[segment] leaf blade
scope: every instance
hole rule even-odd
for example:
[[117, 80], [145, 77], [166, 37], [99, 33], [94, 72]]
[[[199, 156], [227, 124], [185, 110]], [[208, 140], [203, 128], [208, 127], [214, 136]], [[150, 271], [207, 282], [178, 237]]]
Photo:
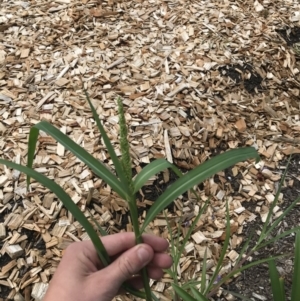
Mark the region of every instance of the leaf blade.
[[291, 301], [295, 301], [299, 300], [300, 292], [300, 284], [299, 286], [300, 280], [300, 231], [298, 231], [296, 235], [295, 250], [295, 254], [294, 269], [292, 281], [292, 286]]
[[84, 92], [86, 96], [87, 100], [92, 111], [93, 117], [96, 122], [98, 128], [100, 132], [108, 152], [109, 153], [114, 165], [116, 172], [122, 183], [127, 183], [125, 173], [113, 147], [111, 142], [107, 135], [107, 134], [101, 122], [97, 112], [90, 99], [89, 95], [85, 89], [84, 88]]
[[[115, 175], [110, 171], [99, 161], [90, 154], [66, 135], [64, 134], [58, 129], [46, 121], [41, 121], [33, 127], [30, 131], [30, 136], [33, 130], [33, 135], [36, 135], [35, 129], [41, 130], [48, 134], [61, 144], [89, 167], [97, 176], [101, 178], [115, 191], [123, 198], [126, 200], [127, 199], [126, 195], [127, 195], [126, 185], [123, 185]], [[30, 160], [28, 157], [28, 162], [27, 166], [31, 168], [33, 160], [32, 153], [33, 141], [30, 152], [31, 150], [30, 156], [31, 154]], [[37, 136], [32, 136], [32, 138], [37, 138]], [[28, 164], [31, 163], [31, 166]]]
[[[39, 131], [37, 128], [33, 127], [30, 130], [28, 142], [28, 148], [27, 163], [27, 167], [32, 167], [33, 163], [36, 146], [37, 141], [39, 133]], [[27, 177], [26, 181], [28, 189], [30, 182], [30, 177]]]
[[209, 301], [205, 296], [194, 287], [192, 286], [190, 286], [190, 288], [195, 298], [199, 301]]
[[272, 292], [274, 301], [284, 301], [285, 299], [285, 294], [283, 288], [283, 287], [280, 282], [280, 277], [276, 267], [275, 262], [274, 260], [270, 260], [268, 263], [269, 269], [269, 276], [270, 276]]
[[181, 171], [174, 165], [169, 162], [165, 159], [155, 159], [157, 160], [153, 161], [143, 168], [138, 174], [134, 180], [134, 193], [135, 193], [144, 185], [146, 181], [154, 175], [165, 170], [169, 168], [179, 177], [183, 176], [182, 175]]
[[228, 249], [230, 237], [230, 220], [229, 211], [228, 202], [226, 202], [226, 235], [224, 243], [218, 260], [217, 265], [208, 285], [204, 293], [205, 294], [207, 294], [210, 290], [215, 282], [222, 267], [222, 264], [226, 254], [227, 249]]
[[[173, 283], [171, 284], [176, 293], [185, 301], [198, 301], [194, 298], [184, 290], [180, 287], [177, 285]], [[206, 299], [205, 301], [207, 301]]]
[[210, 177], [216, 173], [229, 167], [239, 162], [250, 158], [254, 158], [259, 159], [258, 154], [254, 148], [246, 148], [240, 149], [231, 150], [209, 160], [184, 175], [171, 185], [156, 201], [151, 207], [147, 214], [141, 229], [141, 232], [143, 232], [148, 224], [154, 219], [156, 215], [160, 212], [178, 197], [191, 188], [195, 185], [200, 183], [206, 179]]
[[[94, 245], [98, 255], [104, 266], [106, 266], [110, 263], [110, 259], [102, 242], [98, 235], [84, 215], [75, 204], [67, 193], [57, 184], [53, 181], [49, 179], [45, 176], [26, 166], [20, 165], [6, 160], [0, 159], [0, 163], [9, 167], [17, 170], [24, 173], [39, 182], [52, 191], [62, 201], [65, 206], [73, 215], [80, 223], [86, 231], [91, 239]], [[145, 299], [145, 293], [141, 291], [137, 290], [126, 284], [123, 284], [122, 287], [133, 295]], [[158, 301], [154, 294], [151, 294], [154, 300]]]
[[9, 167], [15, 169], [28, 175], [36, 180], [49, 189], [62, 201], [64, 205], [80, 223], [86, 231], [91, 239], [95, 247], [100, 258], [104, 265], [108, 265], [110, 263], [110, 259], [101, 241], [96, 232], [83, 214], [72, 200], [68, 194], [57, 184], [42, 174], [28, 167], [1, 159], [0, 158], [0, 163]]

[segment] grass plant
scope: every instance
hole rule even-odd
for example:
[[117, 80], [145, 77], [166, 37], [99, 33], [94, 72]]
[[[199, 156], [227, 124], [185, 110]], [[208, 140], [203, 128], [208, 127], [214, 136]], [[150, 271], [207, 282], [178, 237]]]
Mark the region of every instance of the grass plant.
[[[110, 264], [110, 259], [95, 229], [66, 192], [56, 183], [42, 174], [34, 170], [33, 165], [39, 133], [41, 130], [52, 137], [85, 164], [93, 171], [94, 175], [102, 179], [123, 199], [128, 203], [130, 213], [137, 244], [142, 242], [142, 234], [150, 223], [154, 220], [156, 216], [181, 195], [215, 174], [239, 162], [251, 159], [260, 159], [255, 149], [251, 147], [241, 148], [227, 151], [209, 160], [192, 170], [184, 174], [174, 165], [163, 159], [156, 160], [147, 165], [135, 178], [132, 178], [132, 167], [130, 153], [130, 146], [127, 137], [127, 128], [122, 101], [118, 99], [120, 134], [120, 145], [122, 157], [118, 158], [111, 142], [108, 137], [96, 111], [87, 93], [85, 91], [87, 100], [91, 109], [93, 116], [114, 166], [114, 172], [109, 169], [85, 150], [66, 135], [47, 121], [42, 121], [32, 127], [29, 134], [27, 166], [20, 165], [6, 160], [0, 159], [0, 163], [9, 167], [27, 174], [27, 186], [29, 191], [31, 178], [39, 182], [53, 192], [80, 223], [86, 231], [94, 245], [101, 260], [105, 267]], [[136, 201], [136, 194], [146, 181], [154, 175], [163, 171], [169, 167], [178, 176], [178, 180], [171, 185], [162, 193], [148, 211], [144, 221], [140, 227], [139, 222]], [[124, 289], [135, 296], [148, 300], [157, 299], [150, 289], [146, 268], [142, 273], [144, 284], [144, 291], [138, 291], [124, 284]], [[206, 294], [214, 288], [211, 282], [208, 287], [203, 284], [204, 294]], [[182, 291], [179, 286], [174, 284], [175, 291]], [[213, 275], [212, 279], [217, 278], [217, 273]], [[182, 245], [179, 249], [181, 253], [183, 249]], [[229, 238], [226, 239], [228, 244]], [[222, 254], [225, 254], [226, 249]]]

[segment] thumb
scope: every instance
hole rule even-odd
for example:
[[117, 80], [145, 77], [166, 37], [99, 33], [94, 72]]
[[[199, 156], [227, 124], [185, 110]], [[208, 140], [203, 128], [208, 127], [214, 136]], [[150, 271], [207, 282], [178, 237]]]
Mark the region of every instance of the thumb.
[[130, 278], [135, 274], [139, 273], [141, 269], [147, 265], [152, 259], [154, 255], [154, 251], [149, 245], [145, 244], [140, 244], [128, 250], [118, 257], [112, 264], [108, 266], [105, 270], [107, 270], [107, 275], [114, 284], [121, 286], [124, 282]]

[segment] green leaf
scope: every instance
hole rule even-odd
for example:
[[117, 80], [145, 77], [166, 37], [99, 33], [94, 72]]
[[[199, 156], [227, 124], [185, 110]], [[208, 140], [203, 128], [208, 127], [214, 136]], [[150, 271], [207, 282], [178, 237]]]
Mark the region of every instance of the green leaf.
[[[17, 170], [24, 173], [28, 176], [34, 179], [39, 182], [53, 192], [62, 202], [66, 208], [67, 208], [83, 227], [86, 231], [94, 245], [98, 255], [100, 259], [104, 266], [106, 266], [110, 263], [110, 259], [102, 242], [98, 235], [82, 212], [79, 209], [66, 192], [57, 184], [53, 181], [49, 179], [45, 176], [28, 167], [17, 164], [6, 160], [0, 159], [0, 163], [9, 167]], [[145, 299], [145, 293], [134, 289], [128, 285], [124, 284], [123, 283], [122, 287], [133, 295]], [[156, 297], [152, 295], [153, 299], [156, 301], [158, 301]]]
[[195, 298], [199, 301], [210, 301], [194, 287], [192, 286], [190, 286], [190, 288]]
[[[39, 131], [37, 128], [33, 127], [32, 127], [30, 131], [30, 133], [28, 143], [28, 150], [27, 165], [30, 169], [32, 167], [33, 163], [36, 146], [37, 141], [39, 133]], [[30, 177], [27, 177], [27, 189], [28, 189], [30, 182]]]
[[[198, 222], [203, 212], [207, 209], [210, 198], [207, 200], [199, 211], [196, 217], [190, 227], [179, 248], [178, 247], [178, 252], [176, 257], [175, 258], [174, 262], [176, 263], [176, 267], [178, 265], [182, 252], [183, 254], [184, 248], [185, 246], [190, 237]], [[179, 241], [180, 235], [178, 235], [177, 246], [179, 243]]]
[[[173, 288], [178, 295], [179, 296], [184, 300], [182, 301], [197, 301], [197, 300], [193, 298], [193, 297], [180, 287], [177, 285], [173, 283], [171, 284]], [[208, 300], [203, 299], [206, 301]]]
[[258, 240], [256, 246], [260, 245], [260, 244], [268, 235], [282, 220], [288, 212], [289, 211], [286, 211], [278, 218], [277, 219], [269, 229], [268, 228], [271, 217], [273, 213], [273, 210], [277, 204], [278, 200], [281, 190], [283, 184], [287, 174], [288, 169], [292, 156], [290, 156], [285, 170], [283, 175], [281, 178], [274, 200], [271, 205], [265, 222], [264, 223], [263, 228], [260, 235]]
[[[176, 251], [173, 234], [172, 231], [168, 218], [165, 211], [164, 210], [164, 214], [167, 224], [167, 226], [168, 232], [170, 236], [171, 248], [170, 252], [173, 259], [173, 264], [172, 264], [171, 268], [167, 269], [166, 271], [172, 278], [176, 285], [178, 283], [176, 271], [177, 266], [176, 261], [174, 258], [176, 258]], [[180, 227], [178, 227], [177, 231], [179, 236]]]
[[206, 288], [206, 268], [207, 252], [207, 247], [206, 247], [204, 255], [202, 268], [201, 279], [201, 292], [205, 292]]
[[294, 270], [293, 274], [292, 285], [291, 301], [297, 301], [299, 300], [300, 292], [300, 231], [298, 231], [296, 235], [295, 250]]
[[240, 253], [235, 263], [235, 267], [237, 265], [246, 253], [248, 249], [249, 245], [252, 240], [254, 233], [254, 229], [252, 229], [250, 233], [248, 238], [244, 244], [240, 252], [238, 253]]
[[[28, 162], [27, 166], [30, 167], [32, 166], [33, 159], [37, 136], [37, 130], [41, 130], [53, 137], [57, 141], [61, 144], [89, 167], [97, 176], [101, 178], [116, 192], [125, 200], [127, 199], [127, 189], [125, 184], [121, 183], [118, 179], [112, 172], [108, 170], [106, 166], [96, 159], [85, 150], [66, 135], [64, 134], [58, 129], [49, 123], [45, 121], [41, 121], [41, 122], [32, 127], [30, 131], [29, 139]], [[26, 179], [29, 181], [30, 177]]]
[[178, 197], [190, 189], [194, 186], [202, 182], [216, 173], [229, 167], [239, 162], [250, 158], [254, 158], [258, 159], [259, 157], [255, 149], [253, 148], [242, 148], [240, 149], [231, 150], [215, 157], [205, 162], [199, 166], [192, 170], [187, 173], [171, 185], [166, 190], [156, 201], [151, 207], [147, 214], [140, 232], [143, 232], [147, 226], [156, 216], [159, 213], [171, 203]]
[[[87, 100], [92, 111], [93, 117], [96, 122], [98, 128], [100, 132], [108, 152], [112, 160], [117, 174], [121, 181], [121, 183], [127, 183], [125, 172], [117, 156], [109, 138], [108, 137], [104, 128], [94, 107], [86, 90], [84, 90]], [[128, 189], [125, 185], [124, 189], [128, 194]]]
[[[266, 231], [263, 237], [263, 238], [268, 237], [273, 230], [289, 213], [297, 204], [300, 200], [300, 197], [297, 198], [297, 199], [293, 201], [291, 205], [286, 209], [284, 211], [281, 215], [281, 216], [277, 218], [271, 226]], [[268, 210], [273, 211], [271, 208]]]
[[103, 229], [96, 219], [94, 218], [89, 209], [88, 210], [90, 214], [90, 216], [92, 220], [95, 224], [99, 232], [100, 232], [101, 236], [106, 236], [109, 234], [104, 230]]
[[[127, 137], [127, 127], [123, 109], [123, 105], [119, 97], [118, 100], [119, 121], [120, 127], [120, 144], [122, 155], [121, 163], [116, 155], [115, 151], [103, 127], [96, 111], [90, 100], [89, 96], [86, 90], [85, 91], [86, 96], [93, 113], [93, 116], [96, 122], [101, 134], [108, 151], [112, 159], [114, 164], [122, 186], [127, 195], [122, 197], [129, 203], [130, 210], [130, 214], [132, 218], [132, 221], [137, 244], [142, 242], [139, 231], [138, 217], [137, 208], [133, 191], [133, 187], [132, 174], [131, 164], [130, 149]], [[147, 300], [151, 300], [151, 292], [149, 284], [149, 280], [146, 269], [143, 267], [142, 274], [143, 282]]]
[[110, 263], [110, 259], [100, 239], [95, 231], [92, 226], [84, 215], [66, 192], [57, 184], [42, 174], [37, 172], [31, 168], [1, 159], [0, 158], [0, 163], [9, 167], [17, 170], [24, 173], [28, 176], [34, 179], [39, 182], [50, 190], [62, 201], [64, 205], [80, 223], [86, 231], [94, 245], [101, 260], [104, 265], [106, 266]]
[[226, 200], [226, 235], [224, 243], [222, 249], [221, 253], [218, 260], [217, 265], [208, 285], [206, 290], [205, 290], [204, 294], [207, 294], [210, 290], [214, 284], [214, 283], [217, 278], [220, 271], [222, 267], [224, 258], [226, 254], [229, 245], [230, 235], [230, 220], [228, 203]]
[[212, 288], [209, 293], [208, 296], [209, 297], [211, 296], [211, 292], [213, 292], [215, 287], [217, 286], [218, 287], [230, 279], [235, 275], [244, 271], [254, 266], [260, 265], [264, 263], [268, 263], [270, 261], [275, 259], [284, 257], [287, 254], [283, 254], [275, 256], [274, 256], [270, 258], [267, 258], [255, 261], [245, 265], [240, 268], [229, 273], [226, 276], [222, 277], [221, 281]]
[[183, 176], [180, 170], [174, 165], [169, 162], [165, 159], [157, 159], [148, 164], [138, 174], [134, 180], [134, 193], [135, 193], [141, 189], [148, 179], [152, 177], [154, 175], [169, 168], [179, 177]]
[[284, 301], [285, 299], [285, 293], [282, 285], [280, 282], [283, 280], [280, 280], [280, 277], [276, 267], [275, 262], [274, 260], [270, 260], [268, 263], [269, 267], [269, 272], [271, 283], [272, 292], [274, 301]]
[[187, 282], [181, 284], [181, 288], [185, 290], [189, 290], [191, 286], [196, 286], [201, 285], [201, 281], [189, 280], [185, 281]]
[[253, 301], [253, 300], [238, 293], [223, 289], [223, 291], [228, 293], [232, 295], [245, 301]]
[[298, 231], [300, 231], [300, 226], [298, 226], [284, 232], [269, 240], [264, 243], [260, 244], [259, 247], [255, 248], [256, 252], [257, 251], [266, 246], [272, 243], [273, 243], [278, 240], [287, 236], [292, 233], [294, 233]]

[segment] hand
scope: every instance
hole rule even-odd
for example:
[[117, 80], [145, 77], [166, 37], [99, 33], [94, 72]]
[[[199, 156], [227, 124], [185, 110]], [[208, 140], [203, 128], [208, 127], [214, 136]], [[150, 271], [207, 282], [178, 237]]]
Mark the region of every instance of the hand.
[[67, 248], [50, 284], [45, 297], [42, 301], [57, 301], [55, 300], [72, 301], [110, 301], [117, 295], [121, 293], [120, 287], [126, 280], [126, 283], [137, 289], [141, 289], [143, 286], [141, 277], [137, 275], [143, 267], [147, 266], [148, 276], [153, 279], [160, 279], [163, 275], [163, 269], [168, 268], [172, 265], [172, 260], [170, 256], [164, 253], [168, 247], [168, 242], [164, 239], [151, 235], [142, 235], [144, 244], [135, 245], [135, 240], [134, 233], [120, 233], [100, 238], [113, 262], [109, 266], [104, 267], [99, 259], [95, 249], [91, 241], [86, 241], [73, 243]]

